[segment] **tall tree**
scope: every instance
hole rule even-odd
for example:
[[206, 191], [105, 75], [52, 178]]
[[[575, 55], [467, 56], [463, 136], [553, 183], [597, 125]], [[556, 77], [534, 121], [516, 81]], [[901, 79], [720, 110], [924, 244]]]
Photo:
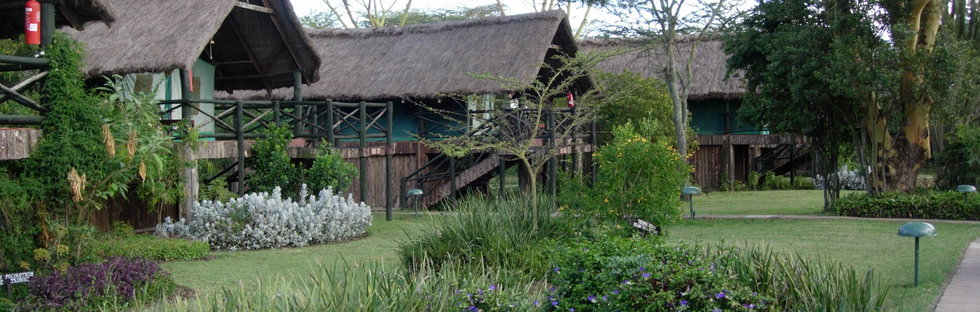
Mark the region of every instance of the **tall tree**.
[[[689, 152], [689, 141], [686, 130], [689, 124], [687, 98], [692, 80], [692, 64], [698, 57], [698, 41], [704, 35], [725, 25], [733, 18], [739, 14], [737, 3], [720, 0], [716, 2], [699, 1], [691, 4], [685, 0], [618, 0], [610, 11], [623, 21], [613, 27], [616, 34], [636, 37], [648, 43], [644, 49], [659, 49], [665, 56], [664, 77], [673, 105], [673, 117], [676, 148], [686, 162]], [[686, 36], [691, 40], [687, 64], [678, 64], [678, 43]]]
[[[930, 134], [930, 114], [938, 94], [948, 91], [952, 68], [947, 52], [936, 46], [944, 4], [936, 0], [892, 0], [870, 1], [848, 0], [775, 0], [762, 2], [742, 24], [743, 28], [726, 45], [726, 50], [733, 55], [729, 62], [730, 68], [745, 70], [750, 90], [756, 90], [761, 100], [750, 101], [744, 111], [749, 117], [777, 129], [783, 124], [788, 124], [805, 134], [814, 121], [823, 119], [809, 111], [796, 109], [803, 107], [835, 107], [844, 114], [829, 118], [819, 130], [847, 128], [852, 136], [857, 159], [867, 171], [868, 191], [873, 194], [886, 190], [913, 191], [919, 171], [931, 155]], [[757, 105], [765, 102], [810, 104], [784, 107]], [[780, 116], [780, 110], [795, 111], [791, 116]], [[798, 66], [812, 63], [817, 67]]]

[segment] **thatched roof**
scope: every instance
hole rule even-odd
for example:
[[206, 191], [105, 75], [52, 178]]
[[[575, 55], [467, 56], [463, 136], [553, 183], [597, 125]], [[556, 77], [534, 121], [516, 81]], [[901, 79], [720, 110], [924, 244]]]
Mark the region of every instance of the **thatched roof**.
[[[115, 13], [113, 7], [103, 0], [65, 0], [64, 5], [56, 7], [59, 13], [56, 16], [56, 26], [70, 26], [79, 29], [84, 29], [86, 23], [97, 21], [111, 24], [115, 18]], [[24, 11], [25, 0], [0, 0], [0, 38], [15, 38], [24, 33], [25, 9]]]
[[[577, 50], [567, 19], [561, 11], [550, 12], [377, 29], [330, 29], [311, 33], [314, 44], [324, 63], [320, 70], [321, 81], [301, 90], [305, 99], [328, 99], [348, 101], [399, 98], [434, 98], [454, 94], [479, 94], [508, 92], [497, 82], [475, 78], [471, 74], [490, 74], [502, 77], [515, 78], [530, 82], [537, 78], [542, 64], [556, 52], [554, 46], [569, 54], [575, 54]], [[270, 94], [250, 92], [236, 93], [225, 97], [243, 99], [292, 98], [292, 89], [279, 89]], [[592, 87], [591, 80], [582, 78], [577, 88], [587, 89]]]
[[[724, 98], [739, 98], [744, 92], [744, 81], [736, 77], [726, 78], [726, 65], [727, 55], [723, 52], [721, 39], [703, 39], [698, 41], [695, 59], [692, 63], [692, 80], [689, 85], [689, 99]], [[616, 51], [614, 55], [599, 64], [598, 69], [609, 72], [618, 73], [625, 71], [637, 73], [645, 77], [654, 77], [663, 80], [665, 76], [666, 56], [662, 48], [658, 46], [643, 46], [633, 42], [620, 39], [591, 39], [579, 41], [579, 46], [585, 51]], [[677, 66], [686, 66], [694, 39], [683, 39], [678, 41], [675, 51]]]
[[269, 89], [292, 85], [294, 80], [291, 72], [301, 68], [306, 82], [316, 81], [319, 61], [288, 0], [271, 0], [268, 8], [232, 0], [170, 0], [166, 1], [148, 0], [111, 0], [118, 13], [116, 23], [110, 28], [103, 25], [94, 25], [81, 32], [72, 32], [74, 37], [86, 45], [85, 72], [91, 77], [105, 75], [153, 72], [164, 73], [179, 69], [189, 69], [199, 57], [217, 65], [215, 87], [219, 90], [252, 89]]

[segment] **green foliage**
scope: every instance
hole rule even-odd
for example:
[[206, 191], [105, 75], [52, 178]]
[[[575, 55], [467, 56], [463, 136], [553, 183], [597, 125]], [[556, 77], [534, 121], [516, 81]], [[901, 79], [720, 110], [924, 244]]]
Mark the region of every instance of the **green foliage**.
[[[41, 128], [45, 134], [27, 162], [25, 173], [38, 180], [40, 188], [36, 190], [44, 201], [43, 205], [53, 210], [56, 215], [75, 213], [75, 219], [82, 220], [86, 217], [82, 211], [74, 212], [64, 208], [74, 206], [72, 199], [70, 186], [67, 177], [70, 170], [75, 169], [89, 181], [98, 181], [107, 177], [112, 165], [103, 143], [102, 126], [107, 107], [85, 89], [81, 68], [83, 49], [81, 45], [64, 34], [56, 33], [46, 55], [50, 62], [51, 70], [43, 86], [42, 101], [52, 111], [47, 114]], [[85, 197], [89, 196], [93, 192], [85, 192]]]
[[0, 237], [0, 272], [15, 272], [27, 269], [32, 262], [32, 251], [36, 245], [35, 238], [41, 230], [37, 225], [37, 216], [33, 212], [30, 193], [31, 187], [18, 180], [10, 179], [6, 171], [0, 168], [0, 232], [4, 233]]
[[742, 285], [752, 285], [759, 293], [775, 299], [772, 306], [778, 311], [882, 311], [889, 288], [883, 287], [872, 269], [862, 274], [851, 268], [844, 267], [828, 259], [811, 260], [800, 256], [789, 256], [774, 252], [769, 249], [741, 248], [739, 249], [722, 249], [719, 253], [729, 260], [722, 267], [733, 280]]
[[762, 190], [783, 190], [792, 189], [792, 185], [790, 180], [788, 177], [780, 176], [776, 176], [774, 172], [768, 170], [763, 177], [762, 184]]
[[218, 296], [197, 296], [191, 299], [177, 298], [158, 307], [159, 311], [428, 311], [526, 311], [533, 310], [532, 298], [539, 298], [542, 292], [541, 280], [516, 275], [492, 266], [478, 266], [449, 263], [437, 268], [427, 265], [416, 273], [409, 273], [380, 264], [369, 262], [361, 265], [348, 264], [320, 265], [313, 272], [292, 278], [284, 278], [272, 283], [260, 283], [253, 285], [240, 284], [237, 288], [226, 289]]
[[160, 261], [181, 261], [206, 259], [210, 253], [210, 247], [208, 243], [181, 239], [161, 238], [150, 235], [139, 235], [131, 233], [104, 233], [86, 246], [95, 257], [104, 258], [114, 257], [139, 258]]
[[961, 184], [980, 185], [980, 126], [974, 125], [964, 125], [959, 127], [956, 131], [948, 135], [948, 144], [943, 152], [935, 160], [945, 168], [944, 174], [941, 176], [940, 187], [953, 188]]
[[[603, 98], [597, 107], [599, 120], [603, 129], [610, 129], [617, 125], [621, 125], [631, 122], [635, 125], [643, 125], [646, 129], [640, 129], [639, 134], [655, 142], [667, 142], [673, 144], [676, 140], [674, 133], [672, 114], [673, 106], [666, 85], [660, 80], [653, 78], [645, 78], [636, 73], [627, 71], [620, 74], [601, 72], [596, 74], [597, 84], [603, 92]], [[610, 135], [603, 135], [601, 142], [609, 140]]]
[[676, 151], [668, 142], [652, 142], [638, 133], [632, 123], [628, 122], [614, 129], [614, 138], [609, 144], [600, 148], [594, 157], [599, 166], [598, 175], [595, 186], [587, 187], [580, 181], [566, 181], [561, 191], [562, 203], [569, 206], [573, 212], [602, 220], [618, 222], [634, 217], [639, 218], [661, 227], [667, 226], [679, 218], [681, 212], [677, 208], [679, 201], [679, 191], [690, 167], [682, 163]]
[[335, 28], [337, 23], [329, 12], [316, 12], [312, 11], [305, 15], [300, 17], [300, 22], [305, 28], [312, 29], [321, 30], [319, 29]]
[[980, 197], [969, 193], [965, 200], [963, 195], [954, 191], [926, 191], [909, 194], [898, 192], [885, 192], [876, 197], [869, 196], [865, 194], [851, 194], [840, 198], [835, 206], [835, 214], [842, 216], [882, 218], [948, 219], [953, 220], [980, 220]]
[[777, 311], [774, 298], [754, 292], [752, 288], [729, 275], [725, 270], [727, 264], [735, 260], [731, 254], [703, 252], [695, 248], [680, 246], [676, 247], [664, 245], [657, 239], [610, 237], [602, 237], [601, 239], [568, 245], [558, 256], [549, 280], [554, 286], [548, 311], [710, 311], [714, 310], [733, 311]]
[[451, 214], [436, 220], [436, 225], [399, 247], [399, 253], [403, 264], [411, 271], [417, 271], [429, 264], [437, 268], [447, 263], [479, 264], [535, 274], [548, 270], [547, 250], [554, 242], [575, 235], [579, 220], [567, 217], [550, 217], [559, 210], [552, 199], [542, 195], [538, 205], [531, 204], [525, 196], [510, 194], [501, 199], [481, 197], [471, 197], [452, 203], [450, 207]]
[[288, 144], [294, 138], [290, 128], [283, 126], [274, 126], [269, 128], [265, 138], [257, 140], [252, 146], [253, 156], [247, 159], [248, 167], [254, 171], [250, 176], [248, 182], [251, 192], [272, 192], [277, 186], [282, 188], [282, 194], [298, 194], [300, 182], [301, 170], [292, 164], [287, 151]]
[[761, 190], [761, 174], [757, 171], [750, 171], [747, 176], [747, 186], [752, 190]]
[[322, 189], [331, 188], [338, 194], [346, 193], [357, 173], [357, 169], [354, 165], [344, 161], [341, 155], [333, 153], [331, 148], [327, 142], [321, 142], [321, 146], [315, 159], [310, 168], [304, 170], [305, 182], [313, 192], [317, 192]]
[[229, 190], [227, 182], [223, 179], [220, 178], [204, 185], [200, 190], [199, 196], [200, 200], [209, 200], [213, 201], [226, 202], [230, 199], [237, 197], [237, 194]]

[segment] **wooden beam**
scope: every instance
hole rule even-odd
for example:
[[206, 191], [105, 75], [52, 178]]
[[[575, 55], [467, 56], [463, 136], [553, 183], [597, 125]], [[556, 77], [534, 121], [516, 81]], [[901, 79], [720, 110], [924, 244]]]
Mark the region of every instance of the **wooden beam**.
[[8, 95], [15, 101], [27, 107], [40, 112], [46, 112], [50, 111], [50, 110], [40, 105], [36, 102], [5, 86], [0, 83], [0, 91]]
[[84, 24], [79, 16], [72, 10], [68, 6], [60, 5], [58, 10], [68, 23], [74, 28], [78, 30], [84, 30]]
[[[294, 61], [297, 66], [297, 69], [302, 70], [304, 69], [301, 64], [298, 57], [296, 52], [292, 47], [286, 40], [286, 33], [284, 32], [276, 15], [270, 15], [270, 18], [279, 33], [283, 43], [288, 50], [290, 55]], [[267, 0], [262, 0], [263, 4], [270, 7], [269, 1]]]
[[243, 2], [236, 2], [235, 6], [241, 8], [254, 11], [260, 12], [262, 13], [273, 14], [275, 13], [273, 9], [267, 7], [256, 5], [251, 4]]
[[[231, 27], [233, 35], [246, 53], [249, 59], [252, 61], [253, 67], [256, 71], [256, 73], [260, 75], [265, 73], [265, 69], [258, 63], [258, 59], [254, 53], [251, 47], [247, 45], [241, 30], [238, 26], [234, 19], [229, 16], [228, 21]], [[271, 93], [272, 88], [269, 86], [268, 81], [264, 78], [260, 78], [267, 91]]]
[[[31, 77], [12, 87], [11, 88], [13, 91], [18, 92], [24, 88], [33, 84], [39, 81], [49, 73], [47, 72], [43, 72]], [[2, 94], [0, 97], [0, 103], [5, 102], [10, 95], [8, 94]]]

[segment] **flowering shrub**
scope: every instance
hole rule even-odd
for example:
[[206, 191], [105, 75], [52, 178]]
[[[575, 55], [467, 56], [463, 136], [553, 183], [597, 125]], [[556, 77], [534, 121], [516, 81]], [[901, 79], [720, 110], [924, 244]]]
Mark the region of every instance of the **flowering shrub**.
[[283, 199], [280, 188], [275, 188], [272, 193], [251, 193], [238, 198], [232, 199], [225, 203], [205, 200], [194, 204], [194, 218], [189, 221], [183, 219], [174, 222], [168, 218], [156, 228], [156, 234], [163, 237], [184, 238], [208, 242], [213, 249], [255, 249], [305, 246], [311, 244], [319, 244], [350, 239], [364, 234], [371, 221], [371, 208], [363, 203], [357, 203], [349, 196], [345, 198], [333, 193], [332, 189], [321, 190], [318, 196], [306, 196], [304, 186], [298, 203], [289, 198]]
[[468, 288], [456, 290], [454, 293], [456, 304], [454, 305], [462, 311], [470, 312], [513, 311], [528, 311], [532, 307], [526, 301], [526, 297], [516, 295], [512, 293], [507, 293], [497, 290], [501, 287], [496, 284], [491, 284], [485, 288]]
[[587, 242], [570, 245], [559, 257], [551, 273], [552, 288], [546, 300], [541, 301], [541, 305], [552, 311], [773, 311], [772, 299], [755, 292], [739, 283], [722, 268], [728, 260], [725, 256], [705, 256], [702, 252], [686, 247], [669, 247], [650, 239], [609, 237], [596, 242]]
[[49, 309], [78, 310], [87, 307], [104, 306], [107, 301], [133, 301], [140, 294], [144, 294], [151, 298], [171, 292], [174, 286], [165, 273], [153, 261], [113, 257], [102, 263], [90, 263], [78, 265], [70, 268], [64, 273], [32, 278], [29, 284], [31, 297], [23, 307], [27, 310], [44, 310]]
[[[841, 189], [846, 190], [865, 190], [866, 185], [864, 177], [858, 172], [853, 170], [849, 170], [846, 165], [837, 172], [841, 186]], [[825, 189], [825, 177], [821, 175], [817, 175], [813, 181], [817, 189]], [[830, 179], [831, 183], [835, 183], [833, 179]]]
[[690, 167], [682, 162], [676, 150], [667, 143], [653, 142], [638, 134], [638, 130], [630, 123], [613, 129], [614, 138], [610, 144], [600, 148], [595, 155], [595, 160], [599, 166], [598, 175], [595, 186], [590, 187], [571, 179], [564, 181], [561, 193], [562, 203], [582, 214], [604, 219], [622, 220], [634, 217], [639, 218], [661, 227], [669, 224], [680, 216], [680, 212], [677, 208], [680, 196], [679, 192]]

